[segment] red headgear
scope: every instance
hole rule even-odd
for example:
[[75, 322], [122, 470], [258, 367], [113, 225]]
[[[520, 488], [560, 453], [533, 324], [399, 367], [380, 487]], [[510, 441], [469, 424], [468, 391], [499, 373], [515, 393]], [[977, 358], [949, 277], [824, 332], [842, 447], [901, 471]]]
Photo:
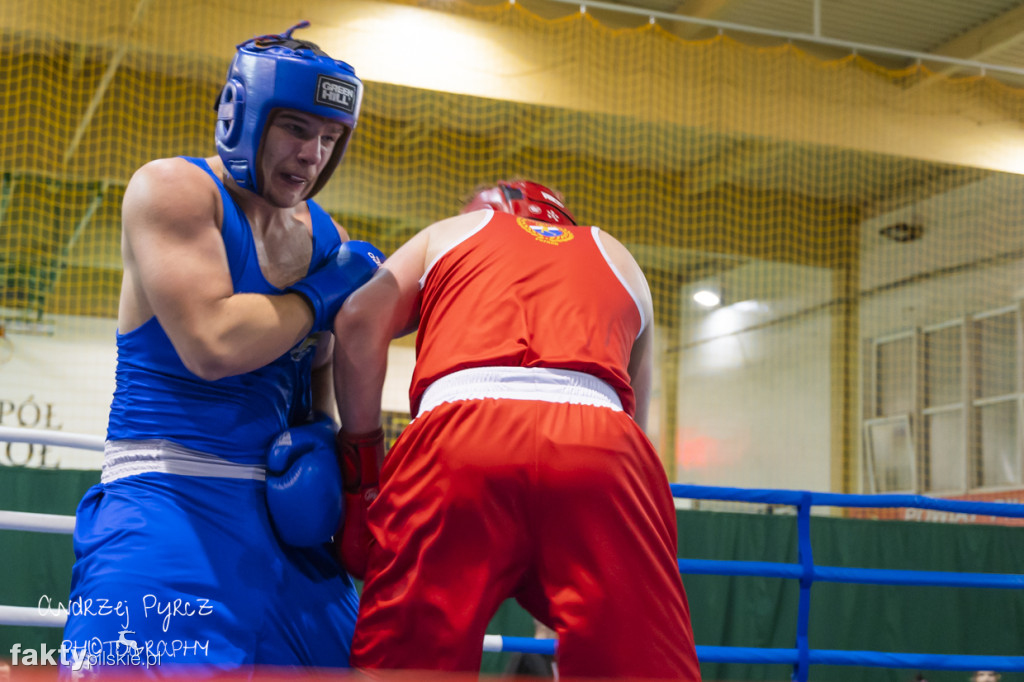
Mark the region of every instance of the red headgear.
[[574, 217], [565, 206], [557, 193], [539, 184], [528, 181], [499, 181], [495, 186], [480, 189], [467, 202], [462, 211], [464, 213], [488, 207], [498, 211], [553, 224], [576, 224]]

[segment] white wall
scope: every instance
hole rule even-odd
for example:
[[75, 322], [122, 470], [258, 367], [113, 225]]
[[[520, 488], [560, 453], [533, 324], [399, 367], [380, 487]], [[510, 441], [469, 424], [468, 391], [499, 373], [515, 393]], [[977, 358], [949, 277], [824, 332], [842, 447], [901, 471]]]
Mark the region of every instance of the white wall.
[[809, 295], [826, 301], [830, 291], [830, 274], [822, 269], [761, 263], [756, 266], [757, 273], [735, 272], [730, 289], [742, 299], [743, 280], [787, 283], [793, 291], [814, 292], [800, 295], [778, 291], [775, 299], [743, 300], [710, 312], [686, 311], [684, 318], [689, 323], [682, 329], [676, 443], [676, 481], [709, 485], [830, 491], [831, 378], [830, 373], [831, 314], [827, 308], [804, 314], [791, 313], [814, 307]]
[[[1024, 177], [1006, 174], [993, 174], [901, 209], [881, 214], [864, 221], [861, 227], [860, 281], [862, 291], [871, 293], [861, 301], [861, 336], [868, 339], [939, 323], [1008, 305], [1024, 298]], [[879, 229], [900, 222], [914, 223], [923, 227], [923, 236], [915, 241], [899, 243], [880, 236]]]
[[408, 393], [415, 361], [415, 352], [413, 346], [406, 346], [396, 342], [389, 349], [388, 366], [382, 398], [382, 410], [389, 412], [409, 413], [410, 407]]
[[[4, 342], [8, 349], [0, 357], [8, 359], [0, 365], [0, 425], [7, 427], [24, 427], [100, 436], [104, 436], [114, 385], [116, 320], [60, 317], [53, 320], [52, 334], [20, 333], [9, 327]], [[0, 466], [23, 465], [34, 467], [92, 469], [101, 466], [102, 454], [65, 448], [36, 446], [0, 443]]]

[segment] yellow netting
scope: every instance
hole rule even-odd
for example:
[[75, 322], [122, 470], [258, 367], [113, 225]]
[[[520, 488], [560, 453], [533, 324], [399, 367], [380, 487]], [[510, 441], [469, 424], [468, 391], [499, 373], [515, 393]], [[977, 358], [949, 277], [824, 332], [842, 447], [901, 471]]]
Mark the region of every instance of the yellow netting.
[[[825, 62], [791, 46], [749, 47], [728, 37], [686, 43], [657, 25], [615, 30], [568, 7], [564, 18], [541, 18], [515, 4], [304, 3], [297, 9], [278, 2], [204, 2], [13, 0], [0, 8], [0, 173], [0, 304], [9, 316], [115, 316], [120, 277], [119, 200], [131, 172], [152, 157], [212, 154], [213, 103], [235, 43], [310, 18], [319, 31], [305, 35], [354, 65], [367, 82], [362, 115], [347, 158], [318, 200], [355, 235], [391, 251], [421, 226], [456, 211], [460, 198], [481, 181], [524, 175], [561, 189], [581, 221], [601, 225], [629, 245], [649, 276], [659, 324], [655, 438], [674, 479], [714, 484], [963, 493], [981, 487], [1020, 487], [1021, 366], [1022, 183], [1013, 170], [1012, 151], [1021, 156], [1024, 92], [984, 77], [946, 78], [922, 66], [893, 72], [857, 56]], [[452, 43], [466, 47], [442, 64], [460, 75], [446, 92], [427, 70]], [[724, 305], [710, 311], [695, 306], [690, 296], [701, 283], [720, 289]], [[435, 19], [463, 29], [460, 40], [434, 32]], [[396, 11], [421, 17], [420, 31], [398, 22]]]

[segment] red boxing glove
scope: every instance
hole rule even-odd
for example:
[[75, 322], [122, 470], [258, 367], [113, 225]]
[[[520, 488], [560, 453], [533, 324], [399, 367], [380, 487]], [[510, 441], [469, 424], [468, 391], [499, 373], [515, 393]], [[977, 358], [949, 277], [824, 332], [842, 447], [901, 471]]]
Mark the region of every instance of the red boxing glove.
[[372, 541], [367, 522], [367, 510], [370, 503], [376, 498], [379, 491], [379, 462], [384, 457], [384, 435], [382, 427], [363, 434], [350, 434], [341, 429], [336, 436], [337, 453], [342, 474], [344, 505], [345, 511], [341, 531], [335, 534], [334, 543], [337, 558], [344, 569], [355, 578], [362, 580], [365, 576], [368, 552]]

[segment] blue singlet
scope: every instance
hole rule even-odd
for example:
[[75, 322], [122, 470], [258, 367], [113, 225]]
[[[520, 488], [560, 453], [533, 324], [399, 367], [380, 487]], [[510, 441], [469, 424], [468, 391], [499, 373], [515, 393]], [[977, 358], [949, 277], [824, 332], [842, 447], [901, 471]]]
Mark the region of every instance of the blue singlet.
[[[75, 667], [100, 672], [109, 665], [133, 666], [133, 675], [181, 674], [180, 665], [188, 665], [188, 678], [256, 665], [346, 667], [359, 599], [350, 577], [339, 569], [328, 546], [300, 550], [281, 544], [266, 513], [264, 460], [268, 446], [279, 433], [308, 414], [311, 406], [310, 370], [314, 348], [307, 340], [260, 370], [211, 382], [198, 378], [185, 368], [156, 318], [118, 338], [117, 381], [108, 430], [107, 464], [113, 452], [126, 453], [142, 473], [122, 472], [91, 488], [78, 506], [74, 542], [76, 554], [62, 660], [65, 675]], [[222, 230], [236, 292], [281, 293], [262, 277], [248, 221], [203, 159], [187, 159], [208, 172], [220, 189], [224, 211]], [[313, 269], [337, 248], [341, 241], [327, 212], [309, 200], [313, 224]]]

